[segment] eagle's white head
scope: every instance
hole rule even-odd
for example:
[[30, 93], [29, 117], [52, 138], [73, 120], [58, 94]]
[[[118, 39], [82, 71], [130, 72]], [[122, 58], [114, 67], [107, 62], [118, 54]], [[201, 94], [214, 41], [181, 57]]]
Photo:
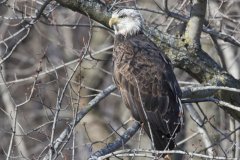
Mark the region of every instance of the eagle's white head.
[[117, 10], [113, 12], [111, 19], [109, 21], [109, 26], [114, 28], [115, 34], [118, 35], [122, 35], [125, 37], [129, 35], [133, 35], [137, 33], [141, 30], [143, 20], [141, 15], [139, 12], [139, 11], [132, 9], [120, 9], [122, 10]]

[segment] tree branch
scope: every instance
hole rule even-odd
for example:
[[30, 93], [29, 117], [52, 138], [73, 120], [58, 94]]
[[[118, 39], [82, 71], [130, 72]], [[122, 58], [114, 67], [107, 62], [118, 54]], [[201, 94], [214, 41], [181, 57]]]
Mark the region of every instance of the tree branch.
[[61, 146], [62, 145], [66, 144], [70, 138], [71, 132], [72, 134], [72, 129], [77, 125], [84, 116], [96, 106], [100, 101], [106, 97], [117, 88], [116, 87], [115, 85], [111, 85], [105, 89], [100, 93], [93, 99], [89, 102], [87, 106], [83, 107], [83, 108], [84, 109], [77, 113], [76, 118], [72, 120], [72, 121], [68, 126], [68, 127], [63, 130], [63, 131], [59, 136], [53, 143], [53, 145], [49, 150], [48, 154], [45, 155], [44, 160], [48, 160], [50, 156], [50, 150], [54, 151], [53, 152], [53, 157], [57, 154], [58, 150]]
[[213, 96], [216, 92], [220, 91], [220, 90], [233, 92], [240, 93], [240, 89], [233, 88], [220, 86], [195, 86], [197, 87], [193, 86], [189, 86], [185, 87], [181, 87], [182, 93], [182, 98], [200, 98], [209, 97]]
[[202, 98], [188, 99], [184, 99], [183, 98], [182, 103], [190, 103], [205, 102], [213, 102], [224, 109], [230, 109], [235, 111], [240, 112], [240, 107], [238, 106], [233, 105], [227, 102], [214, 98], [210, 98], [212, 97], [208, 98]]
[[141, 126], [139, 122], [135, 121], [133, 125], [129, 128], [126, 131], [120, 138], [116, 140], [112, 143], [107, 145], [107, 146], [102, 149], [97, 151], [98, 152], [93, 153], [89, 159], [89, 160], [93, 160], [97, 159], [97, 158], [108, 154], [113, 152], [121, 147], [136, 133], [140, 127]]
[[211, 146], [212, 143], [209, 137], [209, 135], [206, 128], [204, 124], [204, 121], [200, 116], [192, 104], [187, 104], [186, 107], [190, 114], [190, 115], [194, 121], [198, 124], [197, 127], [198, 131], [201, 135], [206, 148], [209, 147], [207, 151], [209, 155], [213, 156], [214, 155], [213, 152], [213, 148], [212, 148], [208, 146]]
[[157, 154], [155, 155], [162, 154], [177, 154], [188, 155], [190, 159], [194, 157], [204, 158], [209, 159], [226, 160], [234, 160], [234, 158], [223, 157], [211, 156], [206, 155], [202, 154], [195, 153], [182, 151], [181, 150], [163, 151], [150, 150], [138, 149], [125, 149], [127, 150], [122, 150], [114, 152], [104, 156], [98, 158], [93, 160], [103, 160], [114, 156], [117, 157], [141, 157], [156, 158], [151, 154]]
[[188, 22], [186, 30], [184, 37], [184, 42], [196, 49], [200, 49], [200, 37], [202, 29], [205, 16], [206, 8], [207, 1], [203, 0], [193, 0], [193, 2], [191, 10], [191, 16]]

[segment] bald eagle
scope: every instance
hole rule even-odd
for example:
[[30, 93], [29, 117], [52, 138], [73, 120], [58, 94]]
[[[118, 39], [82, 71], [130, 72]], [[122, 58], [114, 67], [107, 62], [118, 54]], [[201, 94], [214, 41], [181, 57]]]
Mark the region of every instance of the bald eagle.
[[109, 22], [109, 26], [113, 27], [115, 34], [113, 57], [113, 63], [114, 67], [113, 72], [113, 79], [119, 90], [125, 104], [130, 110], [132, 115], [136, 120], [141, 122], [146, 133], [152, 140], [156, 150], [172, 150], [175, 146], [175, 135], [179, 132], [182, 125], [182, 119], [183, 113], [180, 100], [181, 94], [180, 88], [173, 71], [170, 60], [166, 56], [156, 45], [143, 34], [142, 29], [143, 21], [141, 15], [138, 11], [131, 9], [121, 9], [113, 12], [112, 16]]

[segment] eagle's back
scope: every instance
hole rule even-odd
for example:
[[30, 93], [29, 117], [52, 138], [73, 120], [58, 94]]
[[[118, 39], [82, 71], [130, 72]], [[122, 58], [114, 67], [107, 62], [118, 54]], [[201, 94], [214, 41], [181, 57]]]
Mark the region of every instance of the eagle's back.
[[129, 38], [117, 37], [116, 36], [113, 57], [114, 66], [113, 77], [116, 84], [121, 93], [124, 103], [131, 111], [134, 118], [144, 124], [144, 128], [147, 134], [150, 136], [149, 128], [147, 124], [148, 119], [152, 132], [156, 149], [162, 150], [167, 149], [172, 149], [174, 146], [174, 141], [175, 135], [180, 129], [182, 122], [182, 116], [181, 105], [179, 99], [181, 92], [175, 76], [173, 72], [171, 64], [168, 58], [143, 34], [140, 34]]

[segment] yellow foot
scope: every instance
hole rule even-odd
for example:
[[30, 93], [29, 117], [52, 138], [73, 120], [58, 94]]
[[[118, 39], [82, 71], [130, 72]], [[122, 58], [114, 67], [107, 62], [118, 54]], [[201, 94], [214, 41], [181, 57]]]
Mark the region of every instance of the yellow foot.
[[125, 125], [131, 121], [135, 121], [135, 120], [131, 115], [130, 118], [122, 124]]
[[171, 158], [168, 154], [164, 156], [164, 160], [171, 160]]

